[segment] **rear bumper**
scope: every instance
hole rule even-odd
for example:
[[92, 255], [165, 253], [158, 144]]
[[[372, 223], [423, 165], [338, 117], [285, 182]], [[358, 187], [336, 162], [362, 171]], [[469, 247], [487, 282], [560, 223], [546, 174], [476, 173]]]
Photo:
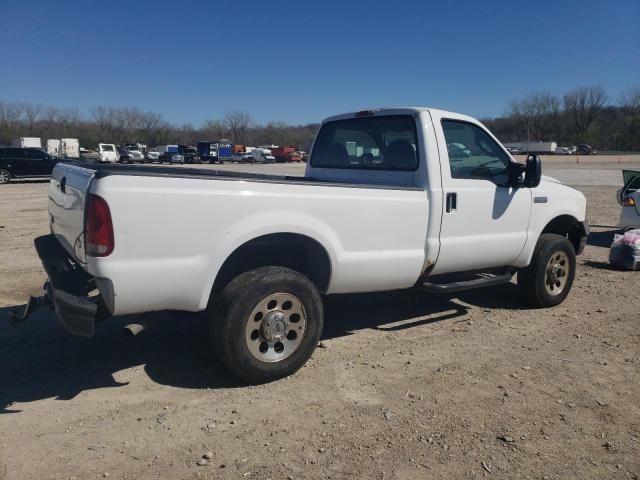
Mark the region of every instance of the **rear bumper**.
[[35, 238], [34, 245], [49, 279], [45, 286], [46, 294], [54, 308], [59, 320], [67, 332], [74, 335], [86, 337], [93, 337], [95, 320], [108, 315], [105, 308], [99, 296], [90, 298], [87, 294], [96, 288], [94, 279], [75, 262], [69, 256], [52, 233], [51, 234]]

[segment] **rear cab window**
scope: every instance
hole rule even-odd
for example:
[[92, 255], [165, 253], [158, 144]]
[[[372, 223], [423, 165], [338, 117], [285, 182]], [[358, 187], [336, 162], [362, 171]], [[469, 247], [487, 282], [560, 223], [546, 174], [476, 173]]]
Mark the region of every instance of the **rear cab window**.
[[312, 168], [320, 168], [397, 171], [416, 171], [419, 163], [417, 137], [415, 121], [410, 115], [392, 115], [394, 116], [365, 117], [332, 121], [324, 124], [318, 134], [310, 160]]

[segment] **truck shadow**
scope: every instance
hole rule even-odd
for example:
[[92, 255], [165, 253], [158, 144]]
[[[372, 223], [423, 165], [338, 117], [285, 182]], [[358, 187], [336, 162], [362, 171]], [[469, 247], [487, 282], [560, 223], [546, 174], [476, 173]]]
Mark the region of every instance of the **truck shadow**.
[[[207, 319], [205, 315], [179, 312], [162, 312], [144, 315], [151, 324], [149, 329], [134, 337], [125, 336], [122, 328], [133, 321], [131, 317], [116, 317], [97, 325], [95, 338], [87, 339], [69, 336], [60, 326], [53, 312], [45, 308], [36, 311], [28, 321], [14, 329], [8, 323], [9, 308], [0, 308], [0, 415], [21, 411], [14, 403], [30, 402], [53, 397], [60, 400], [72, 399], [81, 392], [95, 389], [126, 387], [130, 382], [118, 381], [118, 372], [134, 367], [143, 367], [150, 379], [160, 384], [189, 389], [243, 387], [216, 360], [209, 346]], [[514, 284], [461, 294], [454, 298], [431, 295], [412, 290], [370, 294], [330, 296], [325, 301], [326, 320], [323, 340], [344, 336], [363, 329], [394, 331], [412, 328], [424, 328], [433, 323], [464, 317], [470, 308], [523, 308], [518, 301]]]
[[610, 248], [612, 242], [615, 234], [620, 233], [620, 229], [611, 230], [594, 232], [592, 231], [589, 235], [587, 239], [587, 243], [588, 245], [606, 248]]

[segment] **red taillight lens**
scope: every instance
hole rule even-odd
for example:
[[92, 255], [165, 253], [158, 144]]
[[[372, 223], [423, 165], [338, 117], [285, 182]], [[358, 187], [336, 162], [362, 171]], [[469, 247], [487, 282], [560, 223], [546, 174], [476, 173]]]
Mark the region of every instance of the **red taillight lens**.
[[629, 196], [628, 196], [623, 199], [623, 206], [635, 206], [635, 202], [633, 198]]
[[104, 257], [110, 255], [114, 248], [114, 237], [112, 221], [109, 206], [103, 198], [97, 195], [91, 194], [87, 194], [87, 214], [85, 226], [85, 245], [87, 255], [98, 257]]

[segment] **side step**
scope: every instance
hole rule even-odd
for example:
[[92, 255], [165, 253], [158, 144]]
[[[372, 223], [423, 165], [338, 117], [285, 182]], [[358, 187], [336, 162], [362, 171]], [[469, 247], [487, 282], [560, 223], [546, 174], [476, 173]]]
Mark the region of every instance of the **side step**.
[[505, 273], [488, 277], [484, 277], [463, 281], [457, 281], [446, 283], [437, 283], [425, 282], [419, 285], [419, 288], [427, 292], [432, 293], [444, 294], [455, 293], [480, 288], [504, 284], [510, 282], [514, 274], [512, 271]]

